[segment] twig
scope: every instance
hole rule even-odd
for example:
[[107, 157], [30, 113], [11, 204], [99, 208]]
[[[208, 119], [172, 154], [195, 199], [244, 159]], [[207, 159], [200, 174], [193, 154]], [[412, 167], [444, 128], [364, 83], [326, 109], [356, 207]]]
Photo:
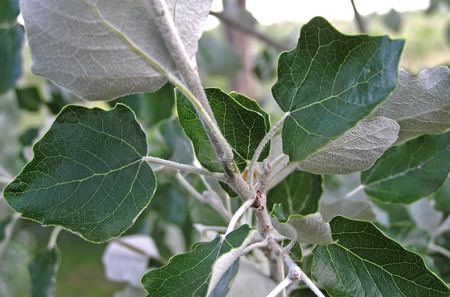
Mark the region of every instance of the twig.
[[429, 243], [428, 248], [430, 251], [438, 253], [450, 259], [450, 251], [432, 242]]
[[149, 3], [154, 16], [156, 18], [155, 22], [162, 36], [169, 53], [183, 80], [188, 88], [180, 89], [189, 99], [194, 105], [198, 113], [217, 156], [224, 166], [227, 173], [232, 176], [237, 173], [236, 171], [237, 167], [233, 166], [233, 153], [231, 147], [226, 140], [220, 131], [217, 125], [212, 111], [202, 85], [200, 79], [197, 69], [193, 66], [182, 41], [168, 7], [166, 1], [162, 0], [151, 0]]
[[248, 200], [244, 202], [234, 214], [231, 219], [228, 225], [225, 235], [229, 234], [230, 233], [234, 230], [235, 226], [239, 219], [245, 212], [254, 202], [253, 200]]
[[51, 250], [52, 249], [56, 246], [56, 243], [59, 235], [62, 230], [62, 227], [58, 226], [55, 226], [52, 231], [48, 242], [47, 249]]
[[448, 216], [432, 233], [431, 239], [432, 239], [433, 243], [435, 239], [444, 233], [450, 231], [450, 216]]
[[268, 242], [267, 240], [262, 240], [264, 241], [260, 241], [247, 246], [247, 247], [244, 248], [242, 252], [243, 255], [248, 253], [253, 250], [259, 248], [263, 248], [267, 246]]
[[202, 168], [200, 168], [190, 165], [180, 163], [155, 157], [147, 156], [142, 159], [149, 163], [159, 164], [165, 166], [177, 169], [183, 171], [196, 174], [210, 177], [221, 180], [221, 181], [225, 181], [225, 177], [224, 174], [220, 173], [211, 172]]
[[146, 257], [151, 258], [155, 258], [146, 251], [125, 241], [119, 238], [117, 238], [112, 240], [113, 242], [118, 244], [119, 245], [137, 253]]
[[285, 255], [285, 261], [287, 266], [289, 270], [288, 277], [292, 279], [293, 281], [301, 279], [310, 289], [317, 297], [325, 297], [323, 293], [320, 290], [314, 283], [301, 269], [289, 255]]
[[354, 0], [351, 0], [352, 7], [354, 12], [354, 15], [357, 26], [360, 33], [367, 33], [367, 30], [366, 25], [362, 17], [359, 13], [355, 5]]
[[259, 158], [264, 149], [269, 141], [280, 131], [283, 126], [283, 124], [286, 119], [290, 114], [290, 112], [286, 112], [278, 122], [271, 127], [271, 128], [266, 134], [258, 145], [253, 155], [248, 167], [249, 184], [252, 185], [253, 183], [253, 177], [255, 168]]
[[288, 276], [284, 278], [283, 281], [278, 284], [266, 297], [276, 297], [290, 285], [293, 281]]
[[186, 179], [182, 174], [178, 172], [175, 177], [181, 186], [190, 194], [197, 200], [202, 203], [208, 204], [220, 214], [224, 219], [228, 221], [231, 219], [231, 215], [225, 208], [220, 198], [216, 196], [212, 197], [210, 192], [205, 192], [203, 195], [196, 190]]
[[288, 47], [274, 40], [268, 36], [258, 31], [257, 31], [250, 27], [243, 24], [228, 16], [223, 13], [219, 12], [210, 11], [210, 15], [214, 16], [224, 23], [237, 29], [264, 42], [273, 47], [281, 51], [284, 51], [289, 49]]

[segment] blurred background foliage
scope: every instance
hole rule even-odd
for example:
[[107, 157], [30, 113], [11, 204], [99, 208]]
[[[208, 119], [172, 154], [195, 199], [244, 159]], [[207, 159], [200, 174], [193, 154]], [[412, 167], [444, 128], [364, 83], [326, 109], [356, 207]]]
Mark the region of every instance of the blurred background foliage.
[[[19, 12], [16, 0], [5, 0], [0, 5], [0, 176], [14, 176], [32, 156], [32, 145], [50, 126], [56, 114], [67, 104], [72, 103], [106, 108], [122, 101], [134, 110], [147, 133], [152, 155], [184, 162], [190, 162], [193, 155], [191, 146], [174, 118], [174, 99], [172, 87], [168, 84], [155, 93], [134, 94], [108, 102], [86, 102], [53, 84], [32, 74], [30, 52], [24, 40], [24, 28], [15, 22]], [[245, 1], [223, 0], [223, 11], [216, 14], [222, 22], [220, 26], [205, 32], [200, 40], [197, 62], [205, 86], [222, 88], [226, 91], [239, 91], [259, 101], [276, 119], [278, 110], [271, 96], [270, 89], [276, 78], [277, 58], [281, 51], [290, 49], [295, 46], [302, 23], [285, 22], [263, 27], [245, 8]], [[426, 10], [402, 13], [392, 10], [383, 15], [372, 14], [361, 16], [368, 34], [383, 34], [406, 39], [406, 45], [400, 65], [415, 73], [425, 67], [450, 64], [450, 1], [432, 0]], [[150, 207], [141, 216], [136, 224], [128, 233], [150, 234], [155, 241], [162, 261], [149, 264], [155, 266], [163, 264], [174, 253], [188, 249], [199, 239], [204, 239], [193, 224], [224, 225], [224, 221], [210, 208], [191, 199], [186, 199], [187, 193], [174, 182], [173, 178], [161, 175], [158, 189]], [[88, 296], [112, 296], [126, 285], [106, 280], [101, 260], [105, 244], [91, 244], [67, 232], [63, 232], [58, 242], [62, 257], [55, 295], [67, 297]], [[436, 195], [437, 204], [433, 206], [426, 200], [416, 207], [377, 205], [377, 220], [386, 232], [413, 250], [426, 256], [427, 264], [448, 282], [450, 282], [450, 259], [434, 254], [426, 254], [429, 232], [434, 226], [432, 221], [424, 225], [416, 220], [427, 220], [425, 216], [449, 214], [450, 187], [448, 182]], [[0, 296], [29, 297], [29, 278], [27, 266], [34, 253], [46, 246], [50, 230], [32, 222], [19, 220], [16, 226], [10, 244], [0, 260]], [[352, 186], [355, 176], [342, 176], [337, 178], [327, 177], [325, 183], [325, 197], [339, 196]], [[330, 21], [340, 30], [347, 33], [359, 33], [362, 29], [353, 21]], [[0, 224], [7, 224], [12, 215], [4, 201], [0, 199]], [[450, 249], [450, 236], [441, 236], [439, 245]], [[201, 181], [193, 179], [199, 191], [203, 190]], [[417, 228], [419, 222], [423, 228]]]

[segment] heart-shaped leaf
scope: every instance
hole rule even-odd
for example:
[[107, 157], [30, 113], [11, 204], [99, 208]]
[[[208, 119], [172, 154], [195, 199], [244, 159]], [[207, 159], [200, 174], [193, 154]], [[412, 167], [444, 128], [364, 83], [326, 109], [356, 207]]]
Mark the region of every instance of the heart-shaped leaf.
[[44, 225], [59, 225], [80, 235], [87, 240], [102, 242], [119, 235], [132, 226], [137, 217], [149, 203], [156, 187], [155, 177], [150, 167], [143, 159], [147, 152], [146, 136], [136, 119], [134, 113], [124, 105], [118, 104], [113, 110], [106, 111], [95, 108], [91, 109], [79, 106], [68, 106], [61, 111], [49, 131], [34, 147], [34, 157], [16, 178], [4, 190], [5, 200], [24, 217], [37, 221]]
[[404, 42], [400, 40], [391, 40], [387, 36], [373, 37], [366, 35], [347, 36], [334, 29], [324, 18], [316, 17], [302, 28], [297, 47], [289, 52], [284, 53], [279, 57], [278, 80], [272, 89], [273, 96], [283, 111], [291, 113], [284, 124], [282, 133], [283, 141], [283, 151], [289, 155], [291, 161], [299, 161], [303, 160], [354, 126], [384, 100], [395, 87], [397, 76], [397, 67]]

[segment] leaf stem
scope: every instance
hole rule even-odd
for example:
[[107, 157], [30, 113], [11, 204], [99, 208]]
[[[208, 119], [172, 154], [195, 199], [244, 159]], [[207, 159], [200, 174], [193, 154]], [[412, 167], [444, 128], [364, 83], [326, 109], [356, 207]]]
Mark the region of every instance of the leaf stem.
[[248, 200], [244, 202], [234, 214], [231, 219], [229, 223], [226, 231], [225, 236], [232, 232], [234, 230], [237, 223], [239, 219], [254, 202], [253, 200]]
[[289, 270], [288, 274], [288, 278], [289, 278], [293, 281], [301, 279], [317, 297], [325, 297], [325, 296], [309, 277], [304, 273], [301, 269], [289, 255], [285, 255], [285, 262]]
[[258, 145], [253, 155], [248, 167], [249, 184], [252, 185], [253, 183], [254, 175], [254, 171], [259, 158], [264, 149], [269, 141], [280, 131], [283, 126], [284, 122], [286, 119], [290, 114], [290, 112], [286, 112], [277, 123], [274, 124], [271, 128], [266, 134]]
[[215, 210], [227, 221], [231, 220], [231, 214], [227, 211], [219, 197], [213, 194], [206, 191], [203, 195], [196, 190], [182, 174], [178, 172], [175, 177], [181, 186], [190, 194], [197, 200], [201, 203], [209, 204]]
[[438, 253], [450, 259], [450, 251], [432, 242], [429, 243], [428, 249], [433, 252]]
[[287, 276], [265, 297], [276, 297], [290, 285], [293, 281]]
[[47, 248], [49, 250], [53, 249], [56, 245], [57, 240], [59, 235], [62, 230], [62, 227], [58, 226], [54, 227], [50, 235], [50, 236], [48, 243]]
[[155, 157], [147, 156], [142, 158], [144, 159], [143, 160], [149, 163], [157, 164], [173, 168], [179, 170], [187, 172], [210, 177], [223, 181], [225, 181], [226, 180], [224, 174], [220, 173], [214, 173], [204, 169], [190, 165], [180, 163]]
[[237, 167], [233, 166], [233, 153], [231, 147], [226, 140], [218, 127], [208, 100], [202, 86], [197, 69], [192, 65], [190, 60], [165, 0], [149, 0], [155, 18], [155, 22], [163, 38], [169, 53], [183, 80], [186, 84], [187, 88], [183, 85], [177, 86], [188, 98], [196, 108], [206, 132], [213, 146], [217, 156], [224, 166], [227, 174], [234, 175]]

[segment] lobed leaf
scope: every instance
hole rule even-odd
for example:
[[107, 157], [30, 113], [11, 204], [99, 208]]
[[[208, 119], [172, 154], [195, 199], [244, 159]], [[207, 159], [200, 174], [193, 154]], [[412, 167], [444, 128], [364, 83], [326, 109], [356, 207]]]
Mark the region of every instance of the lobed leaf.
[[[21, 8], [25, 22], [28, 40], [30, 44], [33, 62], [32, 70], [35, 74], [43, 76], [68, 89], [81, 97], [90, 100], [101, 100], [110, 99], [131, 93], [157, 90], [167, 81], [158, 69], [163, 68], [171, 74], [175, 75], [176, 69], [155, 22], [155, 14], [147, 0], [106, 0], [96, 1], [90, 0], [82, 1], [62, 0], [30, 0], [21, 2]], [[197, 42], [200, 37], [210, 9], [211, 1], [201, 1], [187, 0], [183, 1], [167, 0], [170, 11], [173, 15], [175, 24], [189, 57], [193, 58], [197, 50]]]
[[225, 236], [219, 236], [210, 242], [197, 244], [192, 251], [183, 254], [179, 254], [171, 258], [168, 264], [160, 268], [150, 271], [143, 277], [142, 282], [148, 293], [147, 297], [163, 297], [167, 296], [176, 297], [194, 296], [199, 297], [207, 296], [208, 284], [212, 274], [212, 267], [214, 263], [219, 257], [232, 249], [240, 246], [246, 238], [250, 230], [247, 224]]
[[[256, 102], [240, 94], [234, 93], [228, 95], [219, 89], [210, 88], [205, 91], [218, 125], [225, 138], [229, 142], [233, 149], [235, 160], [240, 168], [245, 167], [246, 161], [251, 159], [255, 150], [269, 128], [270, 123], [269, 117], [259, 106]], [[196, 155], [200, 163], [206, 168], [212, 171], [223, 171], [222, 165], [217, 159], [212, 146], [199, 118], [193, 106], [187, 98], [179, 92], [177, 92], [177, 105], [179, 121], [186, 134], [192, 141]], [[260, 158], [266, 157], [268, 153], [267, 148]]]
[[449, 296], [450, 290], [438, 277], [428, 270], [422, 258], [416, 254], [406, 250], [395, 241], [387, 237], [371, 223], [362, 221], [351, 220], [343, 217], [336, 217], [330, 223], [334, 243], [313, 249], [312, 275], [330, 296], [348, 297], [359, 296], [375, 297], [382, 296], [398, 297], [411, 296], [421, 296], [440, 297]]
[[291, 161], [302, 161], [319, 149], [343, 134], [365, 117], [369, 115], [374, 108], [384, 100], [395, 87], [397, 76], [397, 66], [404, 42], [400, 40], [391, 40], [387, 36], [371, 37], [364, 35], [348, 36], [339, 32], [324, 19], [320, 17], [316, 17], [302, 27], [297, 47], [289, 52], [284, 53], [279, 57], [278, 80], [272, 88], [273, 96], [283, 111], [292, 113], [285, 122], [282, 130], [283, 144], [283, 151], [289, 156]]
[[400, 132], [398, 142], [404, 142], [408, 140], [424, 134], [445, 132], [450, 126], [450, 69], [446, 66], [437, 66], [437, 67], [425, 69], [421, 71], [416, 75], [410, 74], [406, 69], [401, 69], [399, 75], [399, 81], [396, 91], [390, 96], [375, 110], [374, 115], [383, 116], [396, 120], [400, 125]]
[[373, 163], [396, 141], [399, 130], [399, 126], [396, 121], [383, 117], [376, 117], [378, 118], [368, 119], [362, 121], [339, 137], [318, 150], [306, 159], [298, 163], [301, 170], [317, 174], [347, 174], [364, 170], [370, 168]]
[[438, 135], [425, 135], [390, 149], [379, 159], [375, 163], [369, 170], [362, 172], [361, 177], [361, 181], [364, 187], [364, 191], [369, 195], [384, 202], [397, 203], [411, 203], [436, 191], [446, 181], [450, 168], [450, 132]]
[[63, 109], [45, 136], [33, 148], [34, 158], [27, 164], [19, 175], [4, 189], [4, 197], [11, 207], [25, 217], [36, 221], [44, 225], [59, 225], [78, 234], [89, 241], [102, 242], [119, 235], [132, 226], [136, 218], [148, 205], [155, 190], [156, 180], [151, 168], [143, 159], [147, 152], [146, 136], [136, 119], [134, 113], [126, 106], [118, 104], [113, 110], [106, 111], [95, 108], [91, 109], [79, 106], [68, 106]]

